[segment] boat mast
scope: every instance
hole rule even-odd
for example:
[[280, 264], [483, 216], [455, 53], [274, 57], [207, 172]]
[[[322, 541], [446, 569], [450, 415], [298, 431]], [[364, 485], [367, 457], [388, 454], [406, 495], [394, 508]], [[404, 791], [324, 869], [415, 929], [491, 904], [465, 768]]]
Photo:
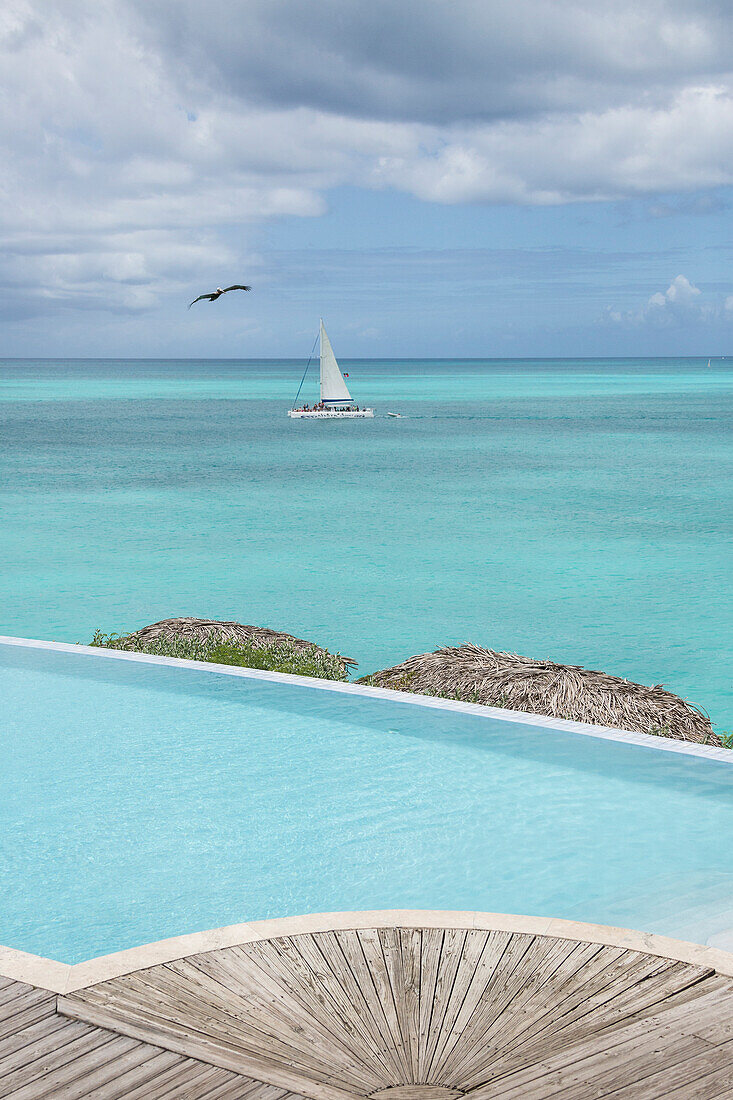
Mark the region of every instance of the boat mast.
[[[293, 411], [296, 408], [299, 396], [303, 385], [315, 351], [316, 344], [319, 339], [318, 335], [315, 340], [309, 356], [306, 365], [302, 378], [292, 406]], [[321, 322], [321, 329], [322, 327], [322, 320]]]

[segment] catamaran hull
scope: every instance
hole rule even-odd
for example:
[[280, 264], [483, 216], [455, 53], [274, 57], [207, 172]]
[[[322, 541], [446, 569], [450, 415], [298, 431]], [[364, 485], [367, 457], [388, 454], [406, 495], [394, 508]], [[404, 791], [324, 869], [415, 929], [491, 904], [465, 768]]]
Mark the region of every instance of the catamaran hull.
[[361, 418], [374, 418], [374, 413], [373, 409], [366, 409], [357, 411], [321, 410], [315, 411], [293, 410], [288, 411], [289, 418], [308, 419], [337, 419], [350, 418], [354, 419]]

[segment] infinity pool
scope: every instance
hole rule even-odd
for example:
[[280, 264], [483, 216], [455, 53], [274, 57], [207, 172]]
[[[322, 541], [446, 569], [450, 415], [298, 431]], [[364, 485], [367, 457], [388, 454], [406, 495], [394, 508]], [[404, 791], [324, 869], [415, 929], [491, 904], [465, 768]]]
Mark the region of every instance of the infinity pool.
[[4, 767], [0, 771], [0, 943], [69, 962], [174, 935], [247, 920], [327, 911], [397, 908], [460, 909], [529, 914], [627, 926], [702, 942], [733, 927], [733, 767], [726, 763], [478, 715], [247, 677], [92, 655], [0, 644], [0, 689]]

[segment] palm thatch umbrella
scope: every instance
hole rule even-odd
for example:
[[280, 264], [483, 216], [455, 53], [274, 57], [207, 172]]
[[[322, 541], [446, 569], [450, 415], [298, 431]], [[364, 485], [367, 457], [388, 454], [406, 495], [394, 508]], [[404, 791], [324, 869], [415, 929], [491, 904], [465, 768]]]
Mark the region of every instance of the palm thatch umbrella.
[[[325, 654], [329, 652], [312, 642], [295, 637], [289, 634], [262, 627], [247, 625], [232, 621], [220, 621], [188, 617], [180, 617], [162, 620], [144, 627], [125, 637], [124, 641], [132, 646], [149, 644], [163, 638], [172, 639], [176, 637], [195, 642], [205, 642], [213, 637], [234, 643], [243, 643], [262, 648], [284, 643], [297, 650]], [[338, 654], [345, 673], [358, 665], [356, 661]]]
[[551, 717], [556, 717], [706, 744], [722, 744], [713, 731], [709, 717], [699, 708], [657, 685], [649, 687], [598, 671], [499, 652], [466, 643], [414, 656], [395, 666], [378, 672], [359, 681], [393, 689], [448, 697]]

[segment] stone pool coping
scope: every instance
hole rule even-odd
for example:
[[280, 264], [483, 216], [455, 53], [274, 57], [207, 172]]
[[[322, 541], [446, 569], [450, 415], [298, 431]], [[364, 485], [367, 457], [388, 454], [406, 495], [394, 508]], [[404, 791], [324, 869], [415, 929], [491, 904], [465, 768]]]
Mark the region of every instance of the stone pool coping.
[[591, 943], [639, 952], [710, 969], [725, 977], [733, 977], [733, 953], [659, 935], [623, 928], [552, 918], [451, 910], [380, 910], [372, 911], [314, 914], [242, 923], [161, 940], [74, 964], [66, 964], [7, 947], [0, 947], [0, 976], [45, 989], [61, 995], [154, 966], [168, 963], [202, 953], [279, 937], [368, 928], [450, 928], [518, 933]]
[[517, 724], [525, 724], [651, 748], [659, 751], [672, 752], [733, 764], [733, 750], [609, 727], [511, 710], [377, 687], [269, 671], [81, 645], [0, 635], [0, 645], [9, 645], [192, 669], [196, 671], [289, 684], [374, 698], [388, 699], [413, 705], [484, 716]]

